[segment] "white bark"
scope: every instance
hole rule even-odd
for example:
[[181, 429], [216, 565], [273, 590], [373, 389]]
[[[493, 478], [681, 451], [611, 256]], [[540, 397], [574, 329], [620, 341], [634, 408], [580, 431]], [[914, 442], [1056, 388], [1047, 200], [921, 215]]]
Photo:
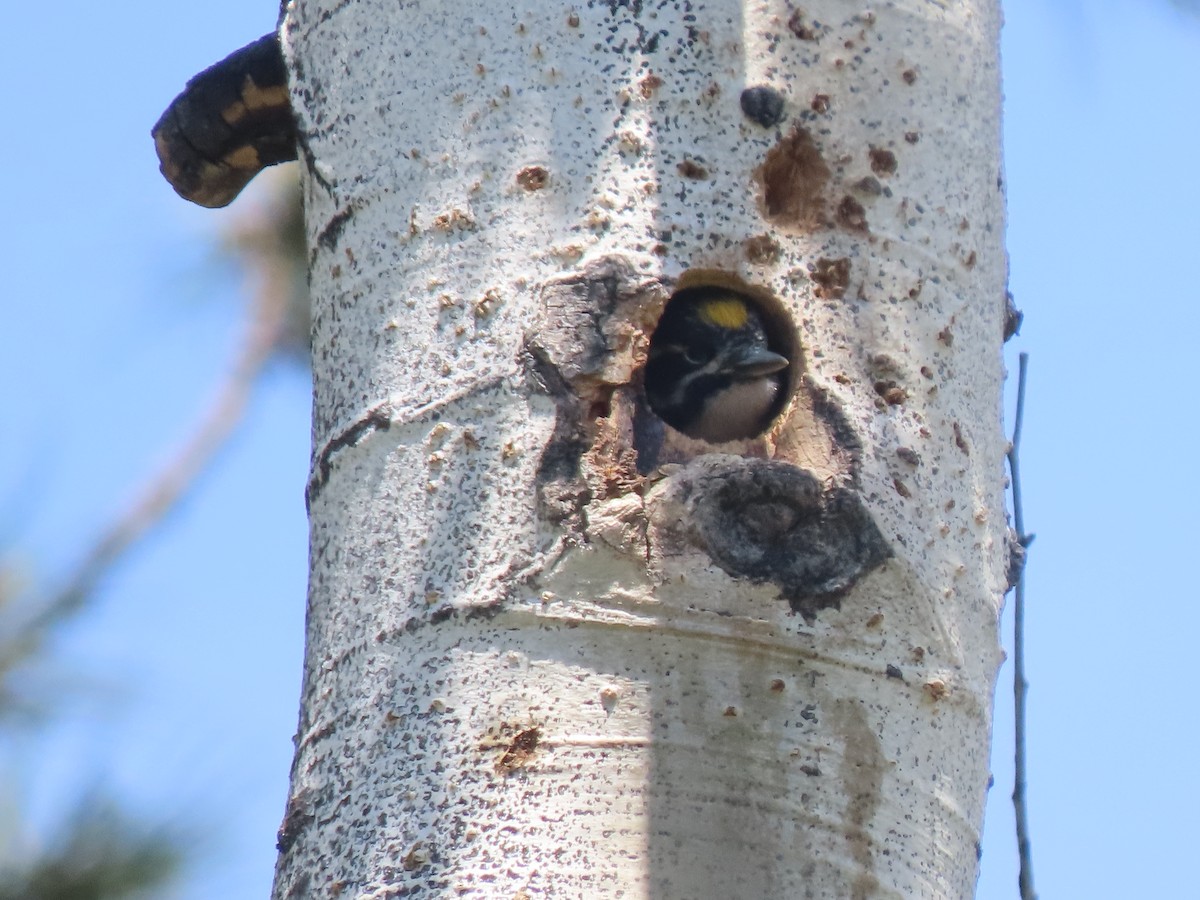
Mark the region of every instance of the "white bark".
[[[308, 642], [300, 730], [275, 897], [421, 896], [959, 898], [972, 894], [988, 769], [988, 737], [1007, 555], [999, 404], [1005, 266], [999, 150], [998, 10], [994, 1], [897, 0], [869, 10], [839, 2], [763, 2], [461, 3], [297, 2], [284, 28], [307, 157], [314, 321], [314, 453]], [[643, 428], [638, 372], [655, 319], [673, 288], [698, 280], [738, 285], [760, 297], [794, 354], [793, 398], [777, 426], [762, 439], [717, 448]], [[745, 86], [770, 86], [786, 100], [782, 122], [765, 127], [741, 111], [738, 97]]]

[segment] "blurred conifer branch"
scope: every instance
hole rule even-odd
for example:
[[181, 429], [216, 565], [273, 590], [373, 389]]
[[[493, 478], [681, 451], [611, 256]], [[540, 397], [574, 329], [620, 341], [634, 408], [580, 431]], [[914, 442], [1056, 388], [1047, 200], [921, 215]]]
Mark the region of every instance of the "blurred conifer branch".
[[183, 861], [186, 836], [180, 831], [140, 824], [110, 801], [93, 795], [86, 795], [78, 805], [76, 811], [62, 826], [50, 846], [23, 859], [0, 858], [0, 900], [120, 900], [153, 896], [150, 891], [163, 887], [177, 875]]

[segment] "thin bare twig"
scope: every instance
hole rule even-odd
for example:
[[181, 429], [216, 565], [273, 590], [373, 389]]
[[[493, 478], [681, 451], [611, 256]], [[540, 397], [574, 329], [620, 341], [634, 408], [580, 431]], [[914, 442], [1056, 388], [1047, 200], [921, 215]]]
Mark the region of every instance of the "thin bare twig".
[[110, 524], [65, 583], [25, 626], [26, 631], [38, 632], [78, 608], [109, 569], [173, 507], [207, 467], [241, 421], [253, 386], [273, 353], [282, 321], [283, 302], [274, 302], [273, 291], [260, 291], [253, 310], [248, 335], [230, 371], [218, 388], [216, 396], [189, 438], [163, 469], [150, 479], [135, 501]]
[[[290, 349], [296, 303], [294, 281], [289, 277], [296, 251], [291, 227], [283, 228], [281, 222], [299, 221], [298, 204], [284, 189], [274, 203], [236, 226], [230, 242], [241, 257], [252, 283], [246, 319], [247, 334], [231, 367], [217, 387], [216, 395], [187, 440], [162, 470], [150, 477], [138, 496], [102, 533], [80, 563], [56, 592], [44, 599], [12, 629], [6, 641], [20, 658], [34, 649], [51, 626], [81, 608], [105, 574], [176, 505], [197, 480], [242, 421], [251, 391], [268, 363], [275, 356]], [[17, 658], [2, 667], [11, 668]]]
[[[1034, 888], [1028, 818], [1026, 717], [1028, 684], [1025, 675], [1024, 638], [1024, 572], [1023, 568], [1015, 586], [1014, 607], [1014, 645], [1013, 649], [1015, 718], [1015, 774], [1012, 798], [1014, 806], [1019, 858], [1019, 887], [1021, 900], [1037, 900]], [[1019, 357], [1017, 400], [1012, 440], [1007, 455], [1012, 484], [1014, 527], [1021, 547], [1027, 547], [1032, 539], [1024, 530], [1019, 467], [1019, 449], [1023, 420], [1028, 354], [1022, 352]]]

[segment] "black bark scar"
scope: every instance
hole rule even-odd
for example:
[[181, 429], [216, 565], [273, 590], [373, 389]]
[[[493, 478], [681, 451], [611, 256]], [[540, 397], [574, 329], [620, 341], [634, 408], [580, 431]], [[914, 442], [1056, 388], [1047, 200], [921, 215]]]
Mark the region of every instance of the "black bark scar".
[[366, 435], [378, 431], [387, 431], [391, 425], [391, 405], [386, 403], [372, 409], [326, 443], [317, 455], [305, 494], [306, 512], [310, 510], [312, 504], [328, 480], [332, 471], [332, 460], [335, 454], [344, 449], [357, 445]]

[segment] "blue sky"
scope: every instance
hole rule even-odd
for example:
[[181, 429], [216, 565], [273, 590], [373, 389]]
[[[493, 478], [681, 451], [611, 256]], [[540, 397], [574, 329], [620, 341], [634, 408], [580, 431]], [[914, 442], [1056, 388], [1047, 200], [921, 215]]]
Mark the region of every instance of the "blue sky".
[[[1189, 406], [1200, 323], [1193, 270], [1200, 192], [1192, 161], [1198, 138], [1193, 95], [1200, 84], [1200, 23], [1161, 1], [1014, 0], [1007, 4], [1004, 53], [1012, 289], [1027, 320], [1009, 350], [1032, 353], [1023, 460], [1027, 527], [1038, 535], [1029, 560], [1030, 784], [1038, 887], [1043, 897], [1175, 897], [1194, 884], [1193, 852], [1200, 784], [1193, 680], [1200, 609], [1188, 561], [1197, 541], [1194, 419]], [[53, 5], [14, 4], [5, 14], [5, 33], [18, 37], [0, 59], [0, 93], [7, 117], [0, 155], [5, 182], [0, 238], [5, 320], [0, 336], [0, 542], [44, 580], [65, 569], [153, 466], [169, 458], [237, 348], [237, 274], [212, 262], [212, 236], [233, 211], [209, 212], [179, 201], [158, 176], [148, 129], [186, 78], [273, 25], [274, 3], [209, 0], [203, 12], [162, 2]], [[0, 736], [0, 787], [0, 813], [17, 801], [44, 823], [77, 792], [100, 784], [151, 816], [210, 824], [213, 833], [177, 898], [264, 898], [269, 888], [298, 708], [307, 541], [302, 494], [308, 455], [308, 389], [303, 375], [280, 366], [259, 386], [246, 424], [170, 523], [113, 572], [93, 606], [55, 640], [57, 711], [38, 731]], [[985, 900], [1014, 897], [1016, 864], [1010, 817], [1011, 668], [1005, 665], [998, 693], [995, 759], [979, 896]]]

